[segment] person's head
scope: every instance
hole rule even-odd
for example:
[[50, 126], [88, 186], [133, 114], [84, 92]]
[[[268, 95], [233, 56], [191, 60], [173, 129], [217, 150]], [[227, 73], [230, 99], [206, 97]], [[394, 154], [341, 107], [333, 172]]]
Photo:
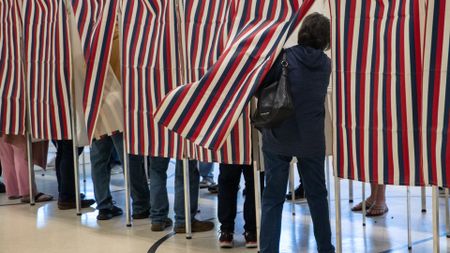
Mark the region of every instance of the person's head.
[[304, 46], [313, 48], [321, 50], [328, 50], [330, 47], [330, 20], [322, 14], [315, 12], [315, 13], [308, 15], [304, 20], [300, 28], [298, 35], [298, 44]]

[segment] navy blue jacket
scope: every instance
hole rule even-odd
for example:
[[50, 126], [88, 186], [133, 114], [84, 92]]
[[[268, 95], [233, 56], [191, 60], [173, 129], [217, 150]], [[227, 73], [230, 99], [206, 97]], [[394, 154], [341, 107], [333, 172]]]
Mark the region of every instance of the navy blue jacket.
[[[288, 64], [288, 79], [295, 107], [295, 115], [285, 121], [279, 127], [268, 129], [263, 129], [263, 150], [276, 154], [289, 156], [310, 157], [325, 156], [325, 142], [324, 127], [325, 111], [324, 104], [331, 73], [331, 61], [323, 51], [298, 45], [283, 51], [286, 53]], [[282, 52], [263, 81], [271, 83], [279, 78], [281, 74], [281, 64]]]

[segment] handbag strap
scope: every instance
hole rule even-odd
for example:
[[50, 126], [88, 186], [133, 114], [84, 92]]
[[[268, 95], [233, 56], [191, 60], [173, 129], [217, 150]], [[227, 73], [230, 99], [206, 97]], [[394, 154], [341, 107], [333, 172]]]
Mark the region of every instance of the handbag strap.
[[282, 58], [281, 64], [282, 68], [282, 73], [283, 75], [287, 75], [288, 71], [288, 65], [289, 65], [287, 60], [287, 56], [285, 52], [284, 51]]

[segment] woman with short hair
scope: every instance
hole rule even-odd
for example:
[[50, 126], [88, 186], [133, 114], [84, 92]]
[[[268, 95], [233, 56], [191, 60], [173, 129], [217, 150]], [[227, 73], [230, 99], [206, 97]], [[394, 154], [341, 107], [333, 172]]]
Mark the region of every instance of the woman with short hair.
[[282, 72], [283, 55], [285, 54], [288, 67], [288, 79], [295, 109], [292, 117], [285, 120], [279, 126], [268, 129], [263, 129], [263, 151], [265, 163], [266, 187], [263, 193], [262, 204], [262, 215], [260, 243], [262, 253], [270, 253], [279, 252], [282, 212], [289, 173], [290, 163], [293, 157], [297, 157], [306, 196], [310, 210], [318, 252], [322, 253], [336, 252], [331, 242], [331, 233], [324, 168], [325, 148], [324, 122], [325, 118], [324, 103], [330, 78], [331, 68], [331, 61], [324, 51], [330, 47], [330, 20], [317, 12], [305, 18], [299, 32], [298, 45], [284, 50], [273, 66], [264, 82], [271, 83], [279, 79]]

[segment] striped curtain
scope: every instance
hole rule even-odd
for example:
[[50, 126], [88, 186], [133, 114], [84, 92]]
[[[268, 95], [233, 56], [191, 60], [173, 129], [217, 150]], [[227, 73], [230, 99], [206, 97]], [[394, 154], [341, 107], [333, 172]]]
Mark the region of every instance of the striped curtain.
[[[129, 153], [165, 157], [183, 157], [183, 153], [186, 142], [179, 136], [155, 122], [153, 115], [157, 105], [169, 91], [176, 88], [182, 81], [180, 73], [180, 61], [177, 49], [180, 42], [178, 34], [177, 10], [175, 1], [155, 0], [136, 0], [134, 1], [123, 1], [122, 14], [120, 25], [120, 39], [122, 47], [122, 84], [124, 88], [125, 126], [127, 134], [127, 145]], [[192, 148], [189, 152], [190, 157], [194, 156]]]
[[123, 96], [122, 87], [120, 83], [120, 70], [119, 35], [118, 26], [115, 21], [118, 14], [119, 5], [119, 1], [99, 0], [72, 0], [72, 5], [79, 35], [83, 50], [84, 56], [87, 66], [84, 70], [83, 88], [84, 88], [81, 102], [83, 109], [83, 122], [86, 126], [89, 143], [95, 138], [99, 138], [123, 131]]
[[424, 185], [428, 180], [422, 172], [421, 165], [420, 132], [422, 80], [422, 53], [423, 23], [425, 15], [425, 6], [421, 0], [364, 1], [332, 0], [330, 4], [332, 20], [332, 42], [334, 110], [334, 152], [335, 172], [339, 177], [368, 182], [376, 182], [380, 184], [413, 185]]
[[301, 1], [297, 0], [264, 1], [258, 0], [240, 1], [236, 0], [233, 17], [237, 17], [232, 27], [234, 29], [224, 50], [217, 61], [200, 80], [180, 87], [170, 92], [164, 99], [154, 117], [162, 124], [198, 145], [217, 151], [224, 143], [247, 105], [264, 75], [269, 69], [274, 60], [281, 50], [294, 26], [296, 26], [309, 9], [314, 1], [306, 1], [300, 6]]
[[[234, 21], [234, 14], [237, 7], [237, 1], [227, 0], [184, 0], [180, 10], [181, 29], [181, 37], [183, 53], [183, 62], [185, 65], [186, 76], [183, 83], [191, 83], [200, 80], [206, 73], [213, 64], [217, 61], [224, 50], [233, 29]], [[213, 151], [194, 144], [189, 142], [191, 146], [196, 152], [194, 158], [201, 161], [210, 162], [215, 162], [231, 164], [251, 164], [251, 132], [249, 116], [249, 108], [246, 108], [244, 113], [239, 119], [221, 149], [217, 151]]]
[[424, 173], [429, 179], [431, 184], [450, 188], [450, 83], [450, 2], [445, 0], [428, 0], [424, 54], [424, 69], [422, 105], [422, 129], [424, 129], [423, 136], [422, 145], [424, 165]]
[[6, 134], [23, 135], [25, 132], [25, 98], [23, 73], [21, 37], [22, 30], [21, 7], [21, 1], [17, 0], [0, 0], [0, 134]]
[[31, 106], [31, 118], [32, 122], [31, 127], [33, 137], [39, 139], [71, 139], [69, 96], [70, 94], [71, 66], [70, 41], [68, 27], [68, 22], [65, 3], [61, 0], [23, 0], [24, 6], [23, 5], [24, 14], [24, 46], [26, 66], [26, 84]]
[[118, 0], [85, 0], [83, 1], [73, 0], [73, 6], [76, 11], [76, 17], [78, 17], [78, 27], [82, 38], [87, 67], [83, 100], [83, 106], [88, 134], [90, 142], [93, 136], [102, 103], [102, 100], [109, 67], [110, 58], [117, 13], [119, 2]]

